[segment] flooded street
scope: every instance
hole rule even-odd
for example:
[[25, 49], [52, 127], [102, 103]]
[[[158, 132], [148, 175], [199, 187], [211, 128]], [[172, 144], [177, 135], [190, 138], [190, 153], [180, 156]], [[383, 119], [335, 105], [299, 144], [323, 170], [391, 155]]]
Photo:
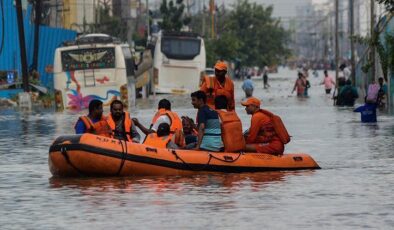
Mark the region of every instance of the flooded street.
[[[25, 112], [9, 108], [1, 108], [0, 113], [0, 216], [0, 229], [216, 229], [387, 229], [391, 229], [394, 224], [394, 117], [386, 114], [379, 114], [377, 124], [360, 124], [360, 114], [352, 112], [352, 108], [338, 108], [333, 106], [331, 96], [325, 96], [323, 85], [318, 85], [323, 77], [322, 72], [317, 79], [310, 75], [311, 86], [308, 98], [298, 98], [291, 92], [297, 72], [281, 68], [279, 74], [269, 74], [271, 88], [264, 90], [262, 79], [254, 79], [256, 89], [254, 95], [263, 101], [262, 106], [281, 116], [293, 138], [286, 148], [285, 152], [309, 153], [323, 169], [310, 171], [198, 175], [190, 177], [149, 177], [68, 179], [52, 178], [48, 168], [48, 149], [54, 139], [61, 134], [73, 134], [75, 121], [86, 111], [77, 113], [46, 110]], [[173, 103], [172, 108], [181, 115], [195, 116], [197, 111], [191, 107], [189, 95], [167, 96], [159, 95], [154, 99], [138, 99], [137, 107], [131, 109], [132, 116], [137, 117], [143, 124], [148, 125], [159, 100], [165, 96]], [[239, 103], [244, 95], [241, 86], [242, 82], [236, 82], [236, 109], [246, 130], [250, 124], [250, 118]]]

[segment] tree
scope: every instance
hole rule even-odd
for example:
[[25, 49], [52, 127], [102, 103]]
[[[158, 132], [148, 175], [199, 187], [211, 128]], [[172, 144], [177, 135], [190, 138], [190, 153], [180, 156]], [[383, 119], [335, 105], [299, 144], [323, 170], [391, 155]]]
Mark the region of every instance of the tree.
[[379, 4], [383, 4], [385, 5], [387, 10], [393, 12], [394, 10], [394, 0], [376, 0]]
[[191, 18], [184, 15], [185, 4], [184, 6], [183, 1], [184, 0], [176, 0], [175, 5], [173, 0], [170, 0], [167, 4], [167, 0], [163, 0], [160, 7], [160, 11], [162, 16], [163, 21], [159, 23], [159, 27], [160, 26], [162, 30], [169, 31], [179, 31], [181, 30], [183, 26], [187, 26], [190, 22]]
[[[246, 0], [241, 0], [234, 6], [234, 10], [231, 11], [225, 26], [226, 30], [231, 32], [226, 36], [219, 36], [218, 42], [222, 42], [226, 38], [228, 43], [228, 36], [232, 36], [238, 39], [238, 42], [232, 42], [239, 46], [235, 47], [237, 54], [230, 59], [239, 58], [243, 65], [252, 66], [259, 66], [275, 64], [279, 62], [284, 57], [290, 54], [289, 50], [285, 45], [287, 42], [289, 37], [287, 32], [280, 25], [280, 21], [272, 18], [273, 6], [265, 7], [255, 3], [251, 4]], [[229, 59], [231, 57], [223, 57]]]

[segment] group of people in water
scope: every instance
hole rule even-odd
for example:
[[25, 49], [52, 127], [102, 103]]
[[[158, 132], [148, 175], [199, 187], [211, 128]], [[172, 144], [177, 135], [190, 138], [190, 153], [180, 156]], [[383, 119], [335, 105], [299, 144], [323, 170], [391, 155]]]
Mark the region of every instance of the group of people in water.
[[179, 148], [217, 152], [253, 152], [282, 155], [284, 151], [284, 146], [291, 140], [280, 118], [268, 111], [261, 109], [261, 100], [251, 96], [241, 102], [248, 114], [252, 115], [251, 126], [247, 132], [243, 133], [242, 124], [235, 111], [234, 84], [227, 74], [227, 66], [225, 62], [220, 61], [215, 64], [215, 77], [204, 77], [199, 90], [191, 93], [191, 105], [198, 110], [195, 123], [193, 119], [185, 116], [180, 117], [177, 113], [171, 110], [171, 103], [166, 99], [159, 100], [158, 110], [153, 117], [149, 128], [145, 127], [137, 118], [130, 118], [130, 114], [124, 111], [122, 102], [118, 100], [111, 101], [109, 116], [103, 116], [103, 105], [101, 101], [95, 99], [89, 103], [89, 115], [80, 117], [75, 126], [76, 134], [89, 133], [139, 143], [141, 138], [137, 128], [147, 136], [142, 143], [153, 147], [175, 149]]

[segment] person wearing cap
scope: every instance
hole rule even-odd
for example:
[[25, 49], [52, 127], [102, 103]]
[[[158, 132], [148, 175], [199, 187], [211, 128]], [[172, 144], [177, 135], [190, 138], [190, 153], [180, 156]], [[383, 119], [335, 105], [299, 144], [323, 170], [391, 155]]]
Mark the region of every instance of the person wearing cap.
[[282, 155], [284, 151], [284, 145], [276, 133], [273, 124], [271, 117], [267, 115], [264, 111], [260, 109], [260, 100], [254, 97], [251, 97], [246, 100], [240, 103], [245, 107], [246, 113], [252, 115], [251, 121], [251, 125], [249, 129], [249, 133], [245, 136], [246, 142], [246, 152], [254, 152], [265, 153], [275, 155]]
[[225, 95], [228, 101], [228, 110], [231, 111], [235, 109], [234, 90], [234, 84], [231, 79], [227, 75], [227, 65], [224, 61], [219, 61], [214, 65], [215, 73], [215, 78], [206, 76], [200, 88], [200, 90], [204, 92], [207, 96], [207, 104], [210, 108], [215, 109], [214, 100], [215, 97], [221, 95]]

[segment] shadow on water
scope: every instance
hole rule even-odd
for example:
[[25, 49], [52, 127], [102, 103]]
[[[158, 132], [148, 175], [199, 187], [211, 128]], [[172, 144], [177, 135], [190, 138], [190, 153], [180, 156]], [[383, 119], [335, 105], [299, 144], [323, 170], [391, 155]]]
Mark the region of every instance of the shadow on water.
[[49, 179], [49, 184], [51, 189], [65, 189], [70, 190], [77, 189], [81, 191], [81, 192], [87, 190], [98, 192], [109, 192], [118, 191], [123, 193], [126, 192], [140, 192], [143, 190], [148, 190], [156, 192], [178, 191], [187, 190], [191, 187], [196, 188], [219, 188], [230, 191], [236, 191], [248, 185], [255, 191], [274, 184], [286, 183], [288, 179], [294, 176], [309, 176], [315, 173], [312, 169], [311, 171], [283, 171], [252, 173], [228, 174], [204, 174], [186, 177], [185, 176], [147, 177], [113, 177], [97, 178], [93, 177], [79, 178], [63, 178], [53, 177]]

